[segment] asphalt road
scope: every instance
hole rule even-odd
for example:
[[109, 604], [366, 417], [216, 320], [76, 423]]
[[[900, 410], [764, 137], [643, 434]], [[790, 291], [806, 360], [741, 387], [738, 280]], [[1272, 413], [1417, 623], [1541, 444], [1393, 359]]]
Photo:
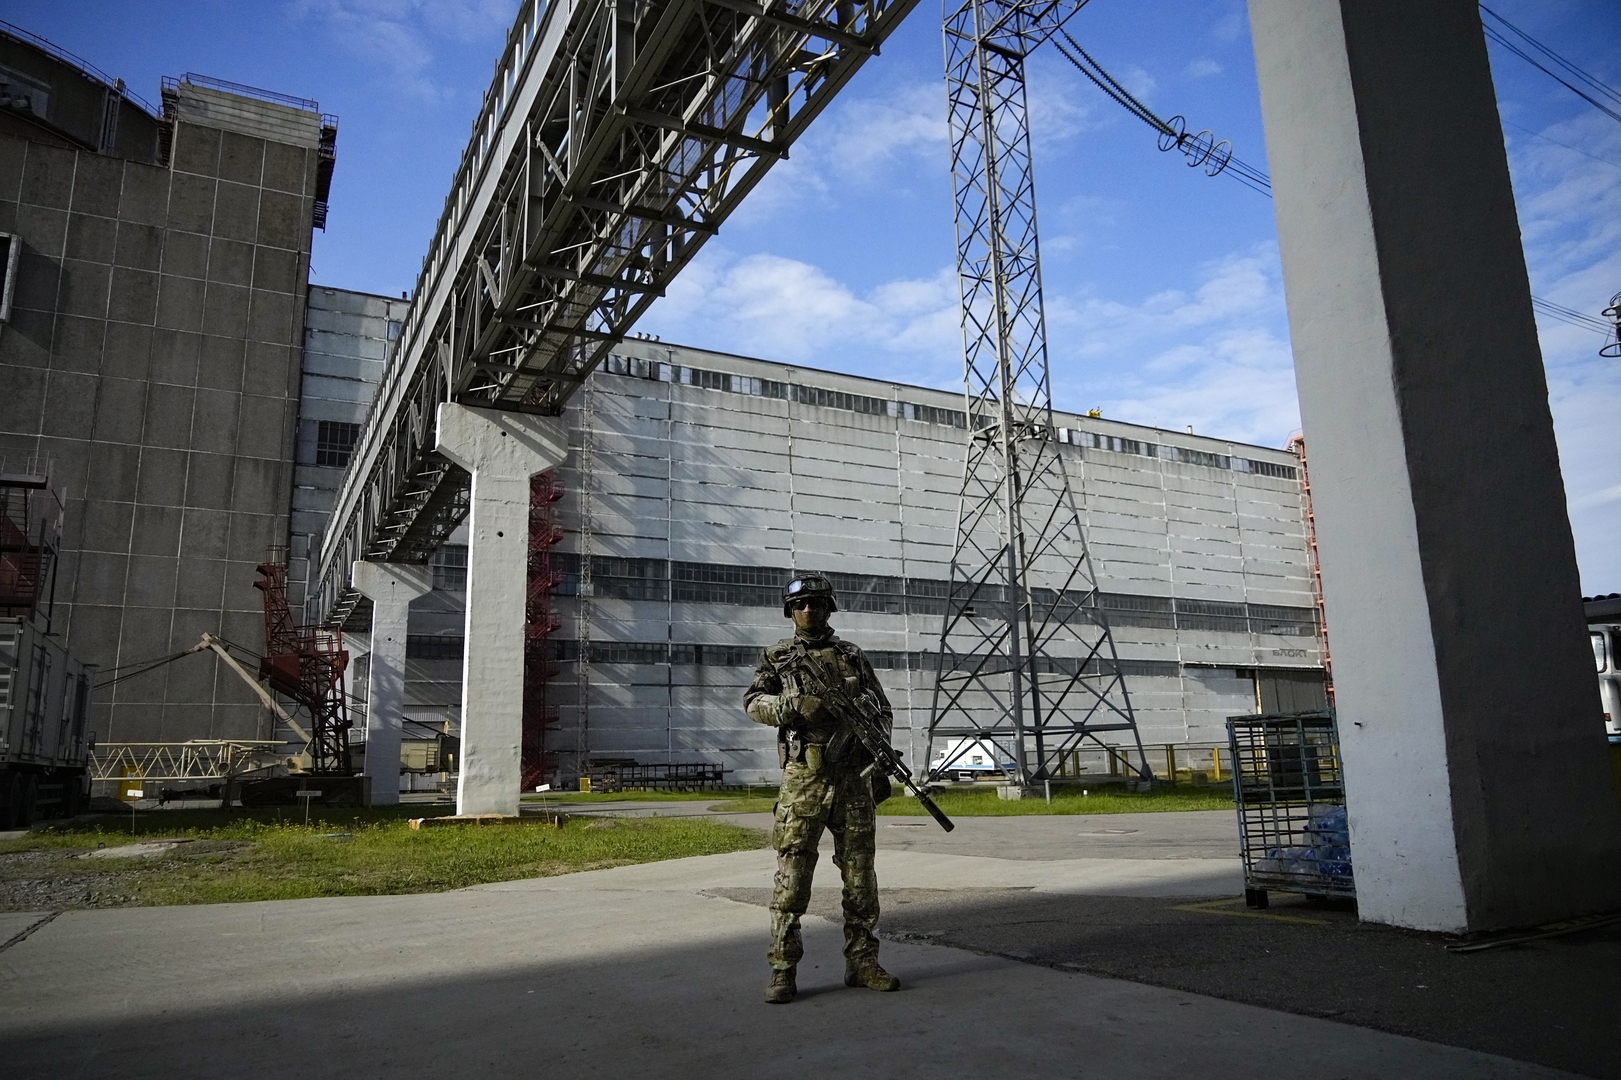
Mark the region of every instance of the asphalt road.
[[662, 1077], [843, 1075], [882, 1078], [1026, 1074], [1098, 1077], [1316, 1078], [1621, 1076], [1612, 1019], [1621, 988], [1621, 934], [1606, 931], [1469, 956], [1446, 952], [1442, 938], [1359, 924], [1350, 911], [1279, 899], [1267, 913], [1244, 910], [1230, 814], [1219, 813], [965, 819], [954, 834], [880, 818], [883, 961], [904, 980], [898, 995], [843, 988], [836, 868], [825, 858], [811, 906], [799, 1001], [782, 1008], [761, 1003], [772, 853], [751, 851], [423, 895], [0, 915], [0, 1072], [7, 1078], [225, 1076], [238, 1077], [531, 1076], [538, 1072], [633, 1072]]

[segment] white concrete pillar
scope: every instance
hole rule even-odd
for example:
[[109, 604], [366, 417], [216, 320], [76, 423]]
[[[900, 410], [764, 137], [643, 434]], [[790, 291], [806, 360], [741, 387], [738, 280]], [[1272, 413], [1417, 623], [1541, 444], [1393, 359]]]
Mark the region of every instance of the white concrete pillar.
[[426, 566], [357, 561], [352, 566], [352, 582], [357, 590], [372, 601], [367, 701], [365, 775], [371, 778], [371, 793], [373, 805], [398, 805], [400, 780], [399, 772], [409, 608], [410, 602], [431, 590], [431, 573]]
[[472, 474], [468, 562], [458, 814], [517, 814], [519, 805], [524, 667], [524, 630], [526, 598], [530, 477], [562, 463], [567, 453], [566, 429], [561, 418], [479, 409], [448, 403], [438, 406], [437, 451]]
[[1249, 0], [1304, 431], [1310, 458], [1326, 609], [1333, 655], [1359, 910], [1366, 920], [1455, 932], [1523, 926], [1621, 906], [1621, 827], [1584, 636], [1579, 581], [1501, 130], [1476, 0]]

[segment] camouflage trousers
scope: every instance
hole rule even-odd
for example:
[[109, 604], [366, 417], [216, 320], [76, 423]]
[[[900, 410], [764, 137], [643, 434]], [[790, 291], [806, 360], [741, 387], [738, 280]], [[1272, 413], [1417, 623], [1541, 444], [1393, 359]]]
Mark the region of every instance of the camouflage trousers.
[[814, 770], [803, 763], [790, 761], [786, 766], [774, 817], [773, 843], [779, 857], [770, 909], [773, 943], [767, 956], [772, 970], [792, 969], [803, 956], [800, 920], [809, 903], [820, 838], [825, 827], [835, 836], [834, 862], [843, 874], [844, 954], [849, 960], [876, 959], [879, 944], [874, 932], [879, 918], [878, 888], [875, 870], [875, 810], [869, 782], [854, 768], [826, 767]]

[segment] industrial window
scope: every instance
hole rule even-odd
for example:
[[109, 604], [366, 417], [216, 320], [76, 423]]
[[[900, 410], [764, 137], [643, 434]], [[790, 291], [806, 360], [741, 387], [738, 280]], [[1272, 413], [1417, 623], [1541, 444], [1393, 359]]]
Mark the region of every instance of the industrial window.
[[1179, 447], [1162, 446], [1161, 451], [1168, 459], [1207, 467], [1227, 469], [1231, 467], [1231, 461], [1227, 456]]
[[670, 663], [717, 667], [756, 667], [763, 651], [761, 646], [750, 645], [680, 644], [670, 646]]
[[[594, 664], [628, 664], [750, 668], [757, 666], [763, 646], [751, 644], [717, 644], [601, 641], [590, 643], [590, 661]], [[933, 651], [867, 650], [864, 654], [875, 671], [931, 671], [936, 669], [938, 657]], [[1117, 661], [1120, 674], [1130, 677], [1177, 677], [1181, 672], [1179, 661], [1121, 659]], [[411, 648], [427, 659], [429, 648], [455, 648], [459, 658], [461, 637], [435, 638], [425, 636], [411, 638]], [[1040, 666], [1043, 673], [1076, 675], [1082, 666], [1077, 658], [1044, 657]], [[577, 640], [558, 640], [553, 643], [557, 662], [579, 661], [582, 648]], [[1086, 674], [1101, 674], [1102, 666], [1095, 658], [1085, 664]], [[966, 654], [958, 659], [971, 665], [978, 657]], [[989, 665], [994, 666], [1000, 657], [987, 657]]]
[[457, 660], [463, 659], [465, 640], [461, 635], [407, 635], [407, 658], [412, 659]]
[[820, 407], [833, 408], [871, 415], [888, 415], [888, 403], [886, 399], [876, 398], [796, 384], [792, 387], [793, 399], [799, 403]]
[[656, 665], [669, 663], [669, 645], [662, 642], [641, 643], [627, 642], [592, 642], [590, 653], [591, 663]]
[[1296, 469], [1291, 466], [1282, 465], [1252, 459], [1248, 461], [1249, 472], [1272, 477], [1292, 480], [1296, 479]]
[[840, 607], [848, 611], [899, 614], [904, 613], [906, 605], [905, 582], [903, 578], [830, 572], [826, 574], [834, 586]]
[[1229, 603], [1182, 599], [1175, 600], [1177, 624], [1180, 629], [1247, 633], [1250, 628], [1247, 605], [1240, 603]]
[[1250, 604], [1248, 608], [1251, 632], [1288, 636], [1315, 636], [1317, 627], [1314, 608]]
[[430, 565], [432, 577], [432, 587], [437, 590], [456, 591], [465, 591], [467, 582], [468, 548], [462, 545], [446, 545], [438, 550], [430, 559]]
[[1174, 629], [1177, 624], [1171, 598], [1130, 594], [1099, 593], [1099, 601], [1111, 625], [1169, 629]]
[[15, 285], [16, 272], [19, 261], [22, 244], [21, 238], [14, 234], [0, 233], [0, 323], [9, 321]]
[[781, 604], [780, 591], [791, 575], [789, 571], [777, 568], [679, 562], [672, 562], [670, 575], [672, 584], [671, 599], [678, 602], [715, 603], [769, 607]]
[[390, 319], [386, 321], [386, 332], [387, 340], [391, 341], [395, 340], [400, 336], [403, 326], [402, 320]]
[[669, 597], [668, 563], [664, 559], [626, 558], [595, 556], [592, 560], [592, 578], [595, 595], [629, 600], [666, 601]]
[[902, 414], [905, 418], [927, 423], [963, 428], [967, 425], [965, 412], [912, 403], [902, 403]]
[[361, 431], [361, 424], [319, 420], [317, 430], [315, 465], [327, 467], [347, 467]]

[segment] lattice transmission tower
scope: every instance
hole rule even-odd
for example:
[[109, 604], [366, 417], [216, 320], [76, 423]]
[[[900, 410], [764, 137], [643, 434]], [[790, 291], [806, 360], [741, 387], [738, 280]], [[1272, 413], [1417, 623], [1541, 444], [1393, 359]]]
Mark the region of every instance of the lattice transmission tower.
[[1086, 0], [945, 0], [944, 29], [968, 424], [958, 524], [930, 718], [928, 767], [931, 778], [946, 777], [969, 755], [991, 751], [1021, 786], [1057, 776], [1065, 755], [1086, 745], [1135, 747], [1139, 776], [1151, 777], [1088, 553], [1082, 525], [1052, 421], [1025, 77], [1025, 57], [1081, 7]]

